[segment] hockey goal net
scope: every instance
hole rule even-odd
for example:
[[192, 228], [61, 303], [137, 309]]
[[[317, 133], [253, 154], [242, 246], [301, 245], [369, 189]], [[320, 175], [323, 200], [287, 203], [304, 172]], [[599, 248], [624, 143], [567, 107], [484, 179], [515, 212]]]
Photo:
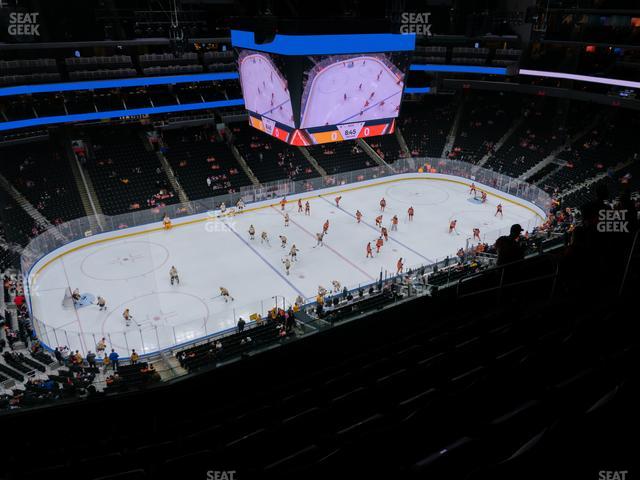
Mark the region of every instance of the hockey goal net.
[[70, 287], [66, 287], [64, 293], [64, 295], [62, 301], [62, 306], [65, 308], [73, 308], [74, 304], [72, 296], [72, 292]]
[[477, 188], [473, 193], [473, 199], [478, 202], [482, 202], [482, 190], [481, 190]]

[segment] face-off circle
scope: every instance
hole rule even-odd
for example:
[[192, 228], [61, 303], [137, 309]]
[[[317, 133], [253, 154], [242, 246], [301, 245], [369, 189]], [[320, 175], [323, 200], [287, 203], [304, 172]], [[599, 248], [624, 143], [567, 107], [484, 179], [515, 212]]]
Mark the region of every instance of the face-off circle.
[[113, 244], [100, 249], [90, 254], [83, 259], [80, 267], [82, 272], [86, 277], [96, 280], [121, 281], [144, 276], [164, 266], [168, 260], [169, 253], [166, 247], [154, 242], [133, 241]]

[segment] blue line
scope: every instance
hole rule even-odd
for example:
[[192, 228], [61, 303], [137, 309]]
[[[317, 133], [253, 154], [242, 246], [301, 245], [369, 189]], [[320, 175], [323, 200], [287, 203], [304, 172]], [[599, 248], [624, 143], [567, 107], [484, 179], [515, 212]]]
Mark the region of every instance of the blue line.
[[231, 30], [231, 40], [234, 47], [246, 48], [254, 50], [285, 55], [305, 55], [363, 53], [399, 51], [415, 51], [416, 34], [392, 34], [388, 33], [366, 34], [299, 35], [290, 35], [276, 34], [272, 41], [268, 43], [256, 43], [253, 31]]
[[271, 109], [263, 113], [260, 113], [258, 112], [259, 115], [265, 115], [273, 112], [274, 110], [287, 103], [290, 103], [290, 99], [287, 99], [280, 104], [275, 106]]
[[[354, 263], [352, 262], [339, 252], [326, 243], [324, 246], [337, 256], [371, 280], [375, 280], [375, 278]], [[296, 226], [303, 231], [313, 238], [317, 238], [314, 234], [298, 223], [294, 219], [289, 220]], [[284, 217], [284, 214], [273, 205], [271, 207]]]
[[[434, 261], [426, 257], [415, 250], [390, 236], [389, 235], [389, 239], [415, 254], [431, 263], [434, 263]], [[361, 224], [362, 223], [371, 228], [380, 234], [380, 230], [376, 227], [370, 224], [365, 221], [361, 220]], [[341, 207], [336, 207], [344, 213], [352, 217], [352, 218], [356, 218], [356, 217]], [[328, 203], [333, 206], [335, 206], [334, 204], [325, 198], [321, 195], [319, 195], [319, 199], [320, 198]]]
[[[392, 97], [397, 95], [402, 92], [397, 92], [387, 97], [382, 99], [376, 103], [360, 111], [363, 113], [377, 106], [382, 102], [387, 100]], [[358, 113], [346, 118], [345, 120], [338, 122], [337, 123], [337, 124], [341, 124], [346, 122], [353, 118], [353, 117], [361, 115], [359, 111]]]
[[507, 75], [507, 68], [495, 67], [469, 66], [465, 65], [448, 65], [426, 64], [413, 64], [408, 68], [412, 71], [427, 71], [451, 73], [473, 73], [484, 74]]
[[21, 120], [4, 122], [0, 122], [0, 131], [43, 125], [94, 120], [141, 115], [147, 115], [215, 108], [244, 105], [244, 99], [234, 99], [232, 100], [226, 100], [198, 103], [129, 109], [108, 111], [43, 117]]
[[71, 82], [55, 83], [35, 85], [24, 85], [0, 88], [0, 96], [41, 93], [67, 91], [86, 90], [157, 85], [227, 80], [238, 79], [239, 77], [238, 72], [219, 72], [217, 73], [209, 73], [185, 75], [162, 76], [156, 77], [140, 77], [119, 79]]
[[229, 229], [233, 233], [266, 264], [279, 276], [293, 289], [298, 293], [301, 297], [306, 298], [305, 294], [301, 291], [292, 283], [275, 267], [246, 240], [228, 223], [226, 221], [225, 224]]

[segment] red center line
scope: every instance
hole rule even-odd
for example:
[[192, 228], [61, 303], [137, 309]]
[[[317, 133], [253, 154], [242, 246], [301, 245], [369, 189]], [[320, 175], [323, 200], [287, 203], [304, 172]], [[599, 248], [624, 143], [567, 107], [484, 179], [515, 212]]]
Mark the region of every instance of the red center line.
[[[325, 242], [323, 242], [324, 246], [344, 261], [359, 271], [372, 281], [376, 281], [376, 278], [372, 276], [340, 253]], [[316, 239], [316, 235], [309, 231], [305, 228], [290, 218], [290, 222], [306, 233], [313, 238]], [[281, 210], [272, 205], [271, 207], [279, 213], [284, 217], [284, 215]]]

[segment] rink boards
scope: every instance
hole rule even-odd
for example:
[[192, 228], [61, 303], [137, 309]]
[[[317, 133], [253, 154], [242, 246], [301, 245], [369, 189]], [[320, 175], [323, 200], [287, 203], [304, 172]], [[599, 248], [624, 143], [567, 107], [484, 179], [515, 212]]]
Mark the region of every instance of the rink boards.
[[[300, 198], [304, 201], [365, 188], [376, 185], [382, 185], [400, 181], [417, 179], [426, 180], [451, 182], [470, 187], [473, 182], [479, 190], [483, 190], [495, 197], [514, 204], [531, 211], [540, 218], [541, 223], [545, 221], [546, 215], [542, 209], [532, 203], [494, 188], [464, 178], [451, 175], [427, 173], [413, 173], [409, 174], [400, 174], [380, 179], [375, 179], [323, 189], [312, 192], [306, 192], [287, 196], [288, 203], [295, 202]], [[46, 255], [33, 265], [27, 277], [31, 280], [35, 280], [40, 272], [53, 262], [65, 255], [91, 245], [114, 240], [127, 238], [146, 233], [163, 230], [162, 221], [158, 222], [95, 235], [86, 239], [77, 240], [55, 250]], [[210, 221], [211, 217], [207, 214], [198, 214], [171, 220], [174, 228], [181, 226]], [[279, 198], [247, 204], [243, 211], [244, 214], [274, 206], [279, 206]]]
[[[473, 219], [473, 211], [484, 212], [488, 220], [493, 217], [494, 205], [486, 205], [484, 210], [470, 203], [468, 197], [469, 180], [449, 175], [416, 173], [397, 175], [287, 196], [293, 225], [284, 231], [278, 198], [246, 205], [243, 213], [229, 218], [235, 235], [204, 236], [204, 227], [213, 220], [211, 215], [201, 214], [173, 219], [173, 228], [166, 233], [160, 222], [99, 234], [72, 242], [51, 252], [36, 262], [26, 276], [30, 286], [28, 300], [32, 313], [52, 327], [72, 332], [69, 347], [92, 349], [93, 338], [110, 335], [119, 337], [123, 329], [120, 309], [131, 306], [138, 315], [140, 339], [135, 331], [124, 341], [112, 341], [123, 352], [135, 347], [141, 353], [150, 353], [232, 328], [238, 316], [246, 317], [261, 308], [260, 301], [273, 294], [285, 297], [289, 303], [299, 294], [310, 299], [319, 283], [329, 286], [330, 275], [336, 275], [343, 284], [350, 288], [373, 281], [382, 268], [391, 270], [398, 256], [403, 256], [407, 267], [430, 263], [431, 256], [424, 248], [425, 242], [432, 250], [440, 241], [463, 243], [463, 237], [449, 238], [441, 230], [452, 210]], [[427, 192], [446, 191], [453, 196], [436, 207], [418, 207], [415, 225], [401, 225], [396, 242], [374, 263], [364, 262], [360, 251], [375, 233], [366, 227], [352, 233], [354, 220], [350, 217], [357, 205], [365, 214], [365, 221], [373, 222], [373, 213], [381, 195], [390, 192], [412, 199], [423, 189]], [[545, 218], [544, 211], [531, 203], [476, 182], [479, 188], [486, 190], [494, 203], [502, 201], [508, 214], [517, 215], [502, 222], [507, 230], [512, 221], [542, 223]], [[95, 307], [88, 307], [69, 312], [61, 308], [62, 292], [67, 286], [80, 288], [81, 292], [105, 296], [111, 309], [108, 314], [98, 314]], [[303, 249], [300, 264], [295, 266], [291, 276], [285, 276], [280, 263], [281, 251], [277, 235], [286, 232], [290, 239]], [[332, 218], [327, 250], [312, 249], [313, 236], [325, 218]], [[258, 238], [263, 227], [269, 231], [272, 244], [270, 248], [246, 241], [246, 233], [249, 223], [255, 223]], [[211, 291], [218, 287], [222, 277], [238, 300], [232, 305], [213, 300]], [[166, 271], [172, 263], [176, 263], [183, 282], [180, 287], [167, 287]], [[296, 214], [298, 198], [312, 203], [312, 218]], [[334, 196], [343, 195], [344, 212], [332, 206]], [[180, 315], [201, 319], [196, 322], [183, 322]], [[396, 207], [403, 201], [388, 198], [390, 208]], [[429, 228], [424, 224], [425, 216], [434, 216]], [[406, 212], [406, 204], [397, 210]], [[145, 314], [154, 308], [159, 311]], [[82, 338], [75, 342], [76, 334]]]

